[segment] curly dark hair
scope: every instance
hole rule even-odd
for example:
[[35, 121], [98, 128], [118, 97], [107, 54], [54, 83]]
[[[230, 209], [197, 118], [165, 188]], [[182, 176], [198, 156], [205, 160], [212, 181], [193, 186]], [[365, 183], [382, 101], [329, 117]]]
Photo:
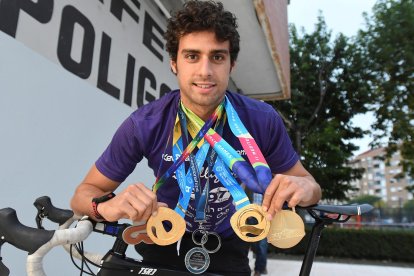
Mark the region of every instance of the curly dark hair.
[[179, 41], [182, 36], [190, 33], [202, 31], [213, 31], [215, 34], [218, 41], [222, 42], [228, 40], [230, 44], [230, 52], [231, 64], [236, 61], [240, 48], [239, 44], [240, 38], [237, 28], [237, 20], [233, 13], [224, 10], [222, 2], [190, 0], [184, 4], [184, 8], [175, 13], [168, 21], [167, 30], [164, 35], [166, 42], [166, 48], [169, 53], [170, 58], [176, 62], [179, 45]]

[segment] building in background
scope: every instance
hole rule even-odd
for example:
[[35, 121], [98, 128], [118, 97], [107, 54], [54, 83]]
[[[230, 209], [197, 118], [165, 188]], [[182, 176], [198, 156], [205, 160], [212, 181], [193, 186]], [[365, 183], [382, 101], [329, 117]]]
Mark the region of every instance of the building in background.
[[413, 199], [413, 195], [407, 191], [406, 187], [414, 185], [414, 179], [402, 173], [402, 168], [399, 164], [401, 160], [400, 152], [396, 152], [388, 162], [384, 160], [385, 148], [379, 148], [367, 151], [357, 156], [351, 161], [351, 165], [355, 168], [362, 168], [365, 170], [361, 179], [353, 182], [353, 186], [358, 189], [358, 190], [349, 195], [353, 198], [363, 195], [373, 195], [381, 198], [388, 208], [401, 208], [407, 200]]

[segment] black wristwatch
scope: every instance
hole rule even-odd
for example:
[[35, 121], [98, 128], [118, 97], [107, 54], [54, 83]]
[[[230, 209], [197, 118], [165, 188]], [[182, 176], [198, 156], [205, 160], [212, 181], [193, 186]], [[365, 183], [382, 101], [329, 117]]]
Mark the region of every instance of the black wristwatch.
[[93, 198], [92, 201], [93, 215], [94, 215], [96, 219], [101, 220], [105, 220], [102, 215], [98, 212], [97, 208], [100, 203], [105, 202], [115, 197], [115, 195], [114, 193], [111, 193], [107, 194], [97, 198]]

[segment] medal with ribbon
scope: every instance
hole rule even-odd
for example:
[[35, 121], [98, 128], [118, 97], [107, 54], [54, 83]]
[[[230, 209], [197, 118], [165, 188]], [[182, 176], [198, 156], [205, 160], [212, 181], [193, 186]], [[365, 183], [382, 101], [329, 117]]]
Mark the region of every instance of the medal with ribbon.
[[[214, 165], [213, 170], [220, 181], [230, 192], [235, 203], [237, 211], [232, 217], [230, 221], [233, 229], [238, 236], [245, 241], [252, 242], [260, 240], [266, 237], [268, 233], [270, 225], [265, 213], [260, 206], [254, 204], [250, 204], [249, 200], [243, 189], [237, 182], [231, 174], [229, 169], [235, 173], [237, 177], [251, 189], [263, 193], [265, 189], [271, 181], [272, 177], [271, 171], [266, 162], [255, 141], [244, 126], [227, 97], [224, 102], [230, 127], [232, 131], [238, 138], [243, 148], [246, 152], [251, 165], [238, 154], [215, 130], [210, 128], [204, 136], [205, 139], [219, 156]], [[183, 108], [191, 123], [200, 128], [204, 122], [193, 113], [183, 107]], [[252, 217], [255, 218], [258, 223], [254, 225], [248, 224], [247, 220]]]
[[[176, 173], [177, 179], [180, 184], [186, 181], [193, 187], [195, 198], [195, 209], [196, 207], [195, 222], [199, 222], [199, 228], [191, 234], [193, 241], [197, 246], [187, 252], [185, 258], [185, 264], [188, 270], [194, 274], [200, 274], [206, 271], [209, 266], [210, 260], [209, 254], [217, 252], [221, 246], [221, 241], [220, 236], [216, 233], [207, 231], [203, 225], [206, 221], [206, 213], [208, 210], [208, 203], [209, 185], [210, 179], [209, 175], [216, 160], [217, 155], [207, 142], [200, 142], [198, 151], [195, 156], [191, 153], [189, 156], [190, 165], [189, 172], [185, 175], [185, 167], [181, 164]], [[184, 144], [188, 144], [188, 130], [192, 133], [196, 133], [197, 129], [193, 124], [187, 125], [186, 115], [184, 111], [185, 107], [181, 104], [178, 112], [181, 128], [181, 136]], [[221, 133], [224, 125], [225, 117], [221, 112], [218, 117], [215, 124], [214, 129]], [[208, 166], [206, 170], [207, 178], [203, 188], [200, 180], [200, 171], [206, 159]], [[216, 237], [218, 242], [217, 246], [213, 249], [207, 249], [205, 245], [210, 237]], [[179, 150], [179, 147], [174, 147], [173, 152]], [[175, 144], [180, 146], [180, 143]], [[188, 204], [188, 200], [185, 202]]]
[[[194, 181], [178, 181], [179, 183], [181, 193], [176, 208], [173, 210], [166, 207], [160, 207], [156, 216], [151, 216], [147, 223], [147, 232], [152, 241], [159, 245], [168, 245], [178, 241], [184, 235], [186, 226], [184, 218], [193, 188], [194, 184]], [[192, 179], [185, 176], [185, 166], [184, 162], [190, 155], [202, 139], [204, 135], [222, 113], [223, 109], [223, 104], [220, 104], [207, 121], [183, 151], [179, 150], [182, 148], [182, 139], [183, 135], [174, 135], [173, 142], [173, 154], [175, 161], [171, 166], [161, 177], [157, 179], [153, 187], [153, 191], [156, 192], [175, 171], [178, 178], [183, 178], [187, 180]], [[174, 134], [181, 132], [179, 124], [175, 124], [174, 129]], [[204, 146], [204, 149], [198, 151], [200, 161], [206, 149]], [[202, 162], [199, 162], [197, 166], [202, 166]], [[193, 169], [191, 172], [197, 174]], [[184, 168], [184, 170], [178, 168]]]

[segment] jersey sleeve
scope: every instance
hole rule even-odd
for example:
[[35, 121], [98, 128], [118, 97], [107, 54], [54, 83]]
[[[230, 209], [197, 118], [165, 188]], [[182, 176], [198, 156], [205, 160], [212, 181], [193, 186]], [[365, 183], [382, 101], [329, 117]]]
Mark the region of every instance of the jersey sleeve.
[[136, 134], [136, 129], [132, 118], [128, 117], [117, 130], [108, 146], [96, 162], [95, 164], [98, 170], [107, 177], [114, 181], [121, 182], [125, 180], [133, 171], [138, 163], [143, 159], [143, 151]]
[[269, 141], [265, 155], [266, 160], [273, 174], [285, 172], [291, 168], [296, 164], [299, 159], [299, 157], [293, 147], [292, 142], [288, 134], [283, 121], [280, 115], [275, 110], [272, 115], [267, 122], [268, 136]]

